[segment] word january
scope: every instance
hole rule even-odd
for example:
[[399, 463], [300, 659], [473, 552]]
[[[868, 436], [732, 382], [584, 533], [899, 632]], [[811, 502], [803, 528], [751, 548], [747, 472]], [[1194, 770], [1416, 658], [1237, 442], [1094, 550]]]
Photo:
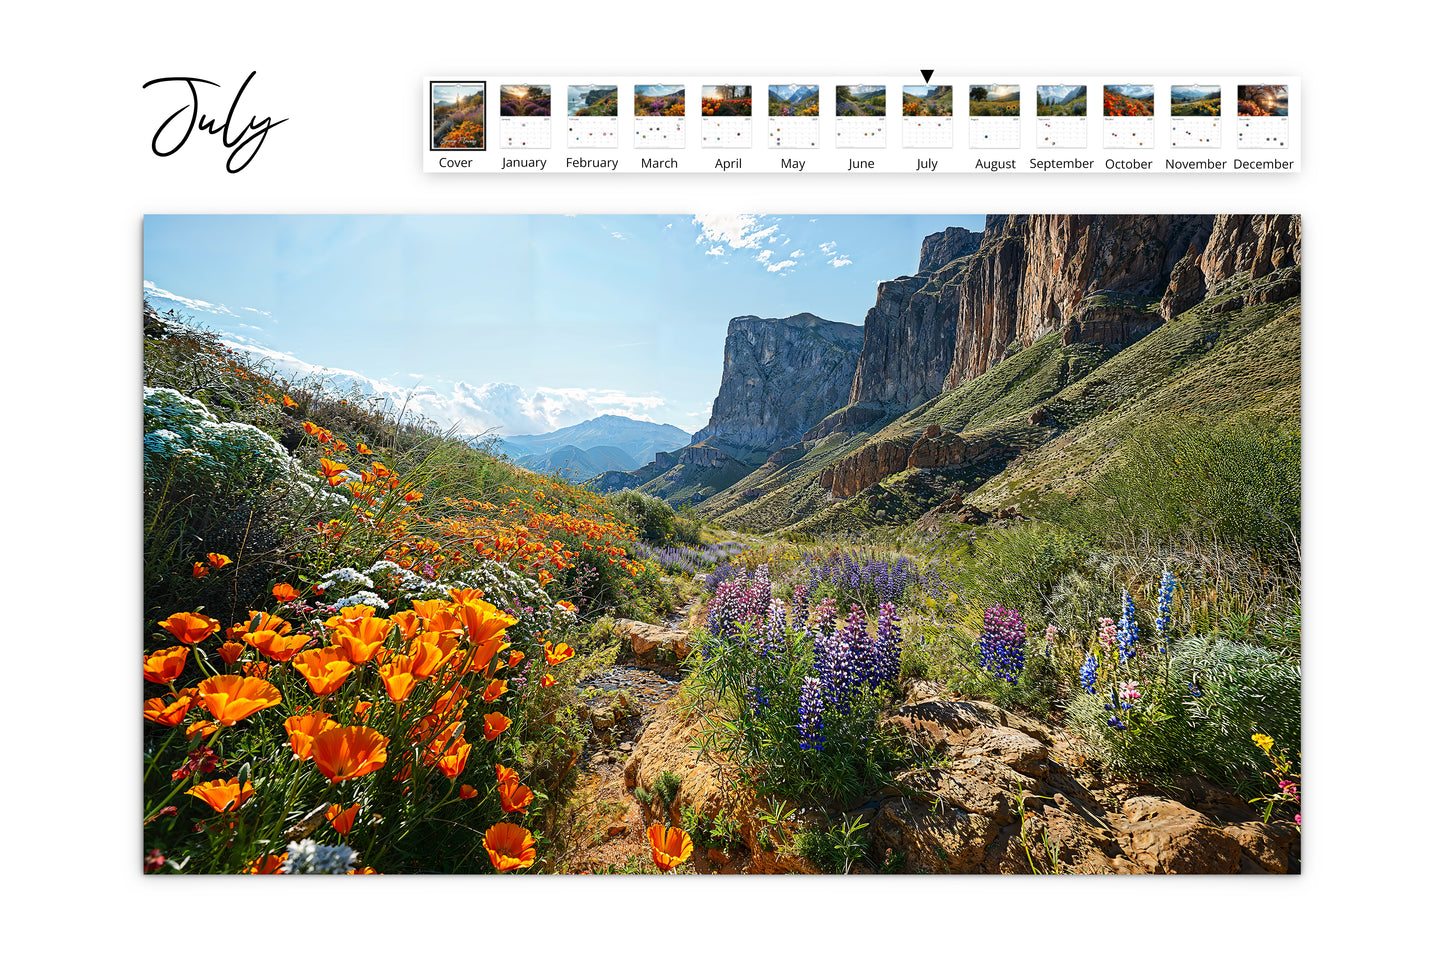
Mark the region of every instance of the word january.
[[[204, 133], [221, 135], [223, 145], [231, 151], [225, 169], [230, 173], [238, 173], [250, 164], [263, 145], [267, 133], [287, 119], [274, 120], [269, 116], [259, 120], [254, 114], [244, 127], [236, 127], [238, 107], [247, 87], [256, 74], [253, 70], [238, 89], [223, 122], [202, 112], [198, 85], [221, 87], [218, 83], [196, 77], [167, 77], [150, 80], [142, 85], [143, 89], [159, 84], [185, 83], [190, 95], [190, 102], [181, 107], [163, 121], [153, 137], [151, 147], [156, 156], [166, 157], [176, 153], [186, 144], [192, 132], [198, 129]], [[179, 119], [184, 126], [184, 130], [170, 149], [162, 149], [162, 139]]]

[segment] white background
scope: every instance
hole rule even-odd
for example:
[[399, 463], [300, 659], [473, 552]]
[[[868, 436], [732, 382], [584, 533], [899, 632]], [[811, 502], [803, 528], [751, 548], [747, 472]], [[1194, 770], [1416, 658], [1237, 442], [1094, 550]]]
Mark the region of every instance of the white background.
[[[730, 4], [314, 4], [79, 4], [11, 10], [3, 39], [5, 242], [11, 426], [7, 469], [4, 819], [9, 940], [17, 959], [150, 955], [415, 956], [553, 958], [565, 947], [597, 959], [871, 958], [878, 955], [1184, 959], [1361, 954], [1385, 960], [1438, 956], [1434, 814], [1440, 785], [1437, 741], [1424, 723], [1440, 673], [1437, 585], [1440, 311], [1436, 295], [1439, 186], [1421, 169], [1438, 163], [1440, 143], [1425, 114], [1438, 100], [1438, 36], [1400, 6], [1109, 4]], [[1297, 878], [1047, 880], [986, 878], [775, 879], [520, 878], [263, 881], [140, 877], [136, 628], [139, 616], [139, 303], [141, 215], [148, 212], [699, 212], [1302, 212], [1305, 218], [1306, 640], [1305, 876]], [[423, 76], [718, 73], [904, 75], [924, 66], [957, 74], [1297, 74], [1309, 95], [1301, 175], [879, 179], [568, 177], [424, 177], [416, 167]], [[163, 108], [143, 81], [188, 73], [234, 86], [254, 68], [250, 102], [288, 118], [242, 175], [224, 174], [220, 146], [196, 142], [164, 161], [147, 150]]]

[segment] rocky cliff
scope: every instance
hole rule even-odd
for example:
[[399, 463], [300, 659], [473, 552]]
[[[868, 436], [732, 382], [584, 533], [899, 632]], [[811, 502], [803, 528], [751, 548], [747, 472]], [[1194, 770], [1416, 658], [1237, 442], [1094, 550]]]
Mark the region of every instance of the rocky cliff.
[[731, 319], [726, 338], [721, 382], [708, 425], [693, 436], [693, 444], [705, 442], [747, 462], [761, 464], [773, 451], [794, 444], [819, 420], [846, 404], [863, 341], [862, 327], [836, 322], [805, 313], [782, 319], [765, 319], [750, 315]]
[[[1052, 332], [1065, 330], [1065, 341], [1125, 344], [1164, 320], [1156, 314], [1142, 310], [1143, 303], [1165, 291], [1174, 265], [1192, 249], [1204, 250], [1214, 218], [1207, 215], [990, 215], [982, 234], [947, 231], [926, 238], [920, 257], [920, 275], [880, 284], [877, 301], [865, 319], [864, 346], [850, 391], [849, 403], [874, 402], [905, 410], [983, 373], [1013, 344], [1027, 345]], [[1251, 227], [1242, 224], [1237, 233], [1247, 237]]]

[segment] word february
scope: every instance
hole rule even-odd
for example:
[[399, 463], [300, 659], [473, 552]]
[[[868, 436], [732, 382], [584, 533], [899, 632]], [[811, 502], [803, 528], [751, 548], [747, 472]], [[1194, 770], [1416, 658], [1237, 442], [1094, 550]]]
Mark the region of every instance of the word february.
[[[231, 151], [226, 163], [228, 173], [238, 173], [251, 163], [263, 145], [269, 131], [287, 119], [274, 120], [269, 116], [262, 119], [254, 115], [242, 126], [236, 126], [238, 108], [247, 87], [256, 74], [253, 70], [238, 88], [223, 122], [202, 112], [199, 85], [221, 87], [218, 83], [201, 78], [179, 76], [153, 79], [143, 84], [143, 89], [162, 84], [184, 83], [189, 91], [189, 101], [164, 120], [156, 131], [151, 143], [152, 152], [161, 157], [172, 156], [186, 144], [192, 132], [198, 129], [204, 133], [219, 135], [224, 146]], [[182, 133], [168, 149], [162, 149], [163, 138], [175, 136], [175, 130], [183, 127]]]

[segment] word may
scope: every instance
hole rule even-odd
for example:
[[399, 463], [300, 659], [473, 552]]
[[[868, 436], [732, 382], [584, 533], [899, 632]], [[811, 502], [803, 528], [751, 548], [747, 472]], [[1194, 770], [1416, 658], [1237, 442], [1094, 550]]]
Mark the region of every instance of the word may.
[[[178, 82], [186, 84], [190, 95], [190, 102], [179, 108], [162, 122], [152, 139], [151, 149], [157, 156], [166, 157], [176, 153], [186, 144], [192, 132], [198, 129], [205, 133], [221, 135], [223, 145], [231, 150], [225, 168], [230, 173], [239, 173], [253, 160], [263, 144], [267, 133], [287, 119], [274, 120], [269, 116], [259, 120], [254, 114], [244, 127], [235, 128], [237, 110], [244, 92], [256, 73], [252, 71], [238, 89], [223, 122], [201, 112], [198, 84], [220, 87], [218, 83], [196, 77], [166, 77], [150, 80], [142, 85], [143, 89], [153, 85]], [[184, 129], [170, 149], [162, 149], [162, 140], [173, 126], [181, 117]]]

